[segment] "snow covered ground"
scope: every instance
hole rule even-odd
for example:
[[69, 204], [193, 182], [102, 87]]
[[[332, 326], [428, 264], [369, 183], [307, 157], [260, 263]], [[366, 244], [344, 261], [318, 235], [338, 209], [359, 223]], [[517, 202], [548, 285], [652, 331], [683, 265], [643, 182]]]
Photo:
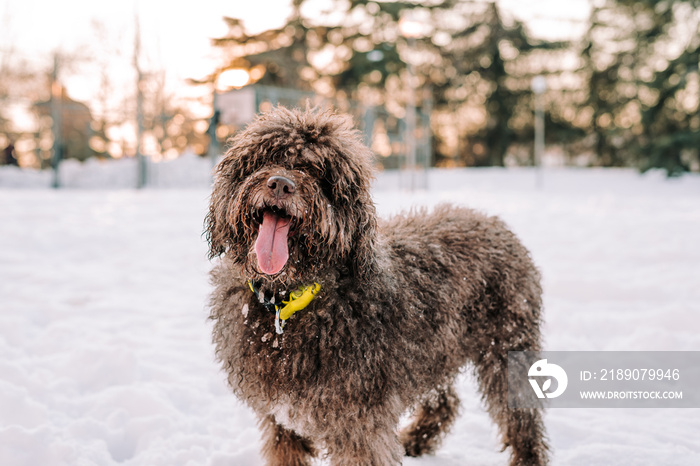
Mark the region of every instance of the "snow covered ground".
[[[213, 356], [206, 306], [209, 268], [202, 228], [209, 190], [9, 190], [1, 180], [19, 179], [15, 172], [0, 177], [0, 466], [75, 465], [260, 465], [258, 434], [252, 414], [230, 394]], [[428, 190], [412, 194], [397, 190], [397, 174], [383, 173], [376, 181], [375, 198], [380, 215], [388, 215], [409, 207], [447, 201], [471, 206], [502, 217], [529, 247], [544, 276], [546, 350], [700, 350], [700, 177], [666, 180], [657, 172], [642, 176], [627, 170], [547, 170], [542, 189], [536, 189], [533, 171], [487, 169], [431, 172]], [[700, 465], [700, 409], [552, 409], [545, 416], [556, 465]], [[496, 430], [481, 406], [472, 380], [466, 374], [458, 385], [464, 409], [456, 425], [436, 456], [404, 461], [409, 466], [505, 465], [508, 453], [500, 453]], [[35, 174], [33, 185], [44, 186], [43, 174]]]

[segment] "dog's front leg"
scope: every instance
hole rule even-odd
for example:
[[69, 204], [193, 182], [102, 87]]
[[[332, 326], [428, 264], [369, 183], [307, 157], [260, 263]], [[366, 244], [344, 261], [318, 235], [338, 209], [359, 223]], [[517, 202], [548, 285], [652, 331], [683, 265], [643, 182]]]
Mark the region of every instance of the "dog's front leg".
[[316, 456], [316, 451], [311, 442], [295, 433], [277, 424], [273, 416], [269, 415], [260, 419], [260, 424], [263, 442], [262, 451], [263, 456], [268, 466], [310, 466], [312, 458]]

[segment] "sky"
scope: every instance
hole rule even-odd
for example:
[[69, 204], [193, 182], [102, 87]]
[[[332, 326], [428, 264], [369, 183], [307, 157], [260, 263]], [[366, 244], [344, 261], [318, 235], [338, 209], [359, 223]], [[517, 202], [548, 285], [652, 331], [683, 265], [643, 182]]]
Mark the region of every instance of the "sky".
[[131, 64], [134, 45], [135, 18], [138, 11], [142, 40], [142, 67], [146, 69], [166, 69], [170, 82], [203, 77], [210, 73], [216, 65], [209, 39], [225, 34], [226, 29], [222, 16], [244, 17], [251, 29], [260, 30], [281, 25], [290, 12], [289, 0], [269, 0], [254, 2], [235, 0], [199, 0], [195, 2], [175, 2], [164, 0], [136, 0], [97, 2], [90, 0], [0, 0], [0, 49], [4, 54], [13, 49], [13, 59], [22, 59], [46, 68], [50, 68], [52, 52], [58, 51], [69, 57], [64, 60], [63, 77], [71, 96], [79, 100], [88, 99], [95, 91], [96, 81], [78, 77], [88, 62], [119, 62], [123, 72], [132, 74]]
[[[205, 77], [218, 66], [216, 54], [210, 44], [210, 39], [224, 35], [227, 30], [222, 18], [226, 16], [242, 18], [250, 32], [282, 26], [291, 12], [290, 0], [198, 0], [194, 2], [176, 2], [165, 0], [136, 0], [114, 1], [74, 0], [0, 0], [0, 58], [27, 61], [40, 69], [50, 70], [54, 51], [58, 51], [65, 57], [58, 75], [72, 98], [89, 102], [99, 91], [98, 69], [107, 69], [109, 77], [116, 85], [130, 86], [134, 80], [133, 61], [135, 18], [138, 11], [142, 40], [141, 66], [146, 70], [166, 70], [167, 88], [178, 93], [187, 79]], [[589, 12], [589, 0], [500, 0], [500, 4], [521, 19], [527, 20], [537, 35], [554, 38], [569, 35], [582, 25]], [[328, 6], [329, 0], [311, 0], [306, 6], [309, 15]]]

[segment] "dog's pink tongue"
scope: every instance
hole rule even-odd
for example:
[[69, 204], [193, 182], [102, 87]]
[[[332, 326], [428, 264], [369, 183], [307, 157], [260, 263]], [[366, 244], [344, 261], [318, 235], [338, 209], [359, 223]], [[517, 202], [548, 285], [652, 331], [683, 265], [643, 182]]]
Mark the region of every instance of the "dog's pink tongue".
[[278, 272], [283, 268], [289, 257], [288, 250], [288, 243], [287, 239], [291, 221], [290, 219], [281, 217], [271, 212], [264, 212], [263, 221], [259, 229], [258, 236], [255, 245], [255, 249], [260, 270], [265, 274], [272, 275]]

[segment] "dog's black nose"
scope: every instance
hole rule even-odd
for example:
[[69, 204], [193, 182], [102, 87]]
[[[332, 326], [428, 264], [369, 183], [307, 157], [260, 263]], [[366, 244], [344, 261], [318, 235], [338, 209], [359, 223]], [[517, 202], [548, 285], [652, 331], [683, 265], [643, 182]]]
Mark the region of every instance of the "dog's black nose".
[[273, 176], [268, 179], [267, 184], [268, 187], [276, 197], [281, 198], [288, 196], [295, 192], [296, 186], [294, 182], [290, 179], [283, 176]]

